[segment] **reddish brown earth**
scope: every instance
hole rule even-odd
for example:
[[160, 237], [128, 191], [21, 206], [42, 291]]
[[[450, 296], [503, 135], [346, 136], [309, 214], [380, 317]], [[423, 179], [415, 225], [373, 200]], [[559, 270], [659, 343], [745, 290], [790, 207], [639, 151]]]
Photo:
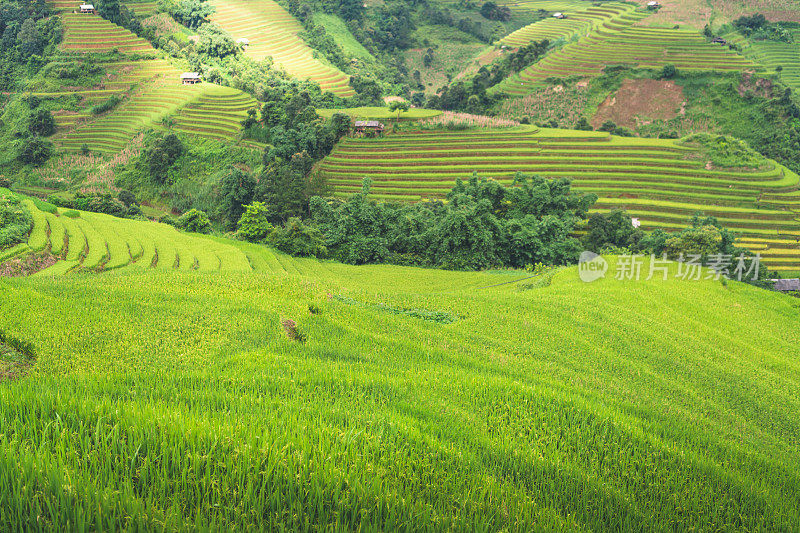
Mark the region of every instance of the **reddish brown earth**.
[[55, 264], [57, 258], [48, 252], [34, 253], [28, 254], [20, 258], [15, 258], [0, 264], [0, 277], [13, 277], [28, 276]]
[[609, 96], [599, 107], [597, 112], [591, 120], [592, 126], [596, 128], [606, 121], [611, 120], [619, 126], [634, 128], [639, 125], [646, 124], [653, 120], [668, 120], [677, 116], [681, 113], [685, 103], [682, 88], [671, 81], [665, 80], [639, 79], [635, 80], [625, 80], [620, 88], [616, 93]]

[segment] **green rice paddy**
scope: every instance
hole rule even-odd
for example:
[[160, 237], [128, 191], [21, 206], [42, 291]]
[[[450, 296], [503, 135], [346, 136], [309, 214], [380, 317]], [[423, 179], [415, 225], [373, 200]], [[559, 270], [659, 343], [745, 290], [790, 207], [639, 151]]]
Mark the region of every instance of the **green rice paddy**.
[[605, 66], [627, 66], [633, 68], [659, 68], [670, 64], [682, 70], [725, 71], [741, 71], [756, 66], [751, 60], [732, 51], [728, 47], [709, 43], [699, 32], [691, 29], [646, 27], [634, 25], [648, 15], [647, 11], [635, 10], [633, 5], [611, 2], [576, 12], [564, 20], [544, 19], [507, 36], [501, 43], [520, 46], [536, 40], [581, 37], [549, 54], [543, 59], [497, 85], [492, 90], [514, 95], [524, 95], [540, 87], [550, 78], [590, 77], [599, 75]]
[[349, 84], [349, 79], [346, 74], [314, 57], [312, 49], [305, 44], [297, 34], [302, 31], [302, 26], [288, 11], [272, 0], [242, 0], [235, 2], [225, 2], [214, 0], [213, 4], [216, 8], [216, 12], [212, 17], [212, 21], [218, 24], [233, 35], [235, 39], [244, 38], [248, 39], [250, 44], [245, 48], [245, 53], [256, 60], [272, 57], [274, 62], [295, 77], [309, 79], [318, 83], [323, 90], [345, 97], [355, 94]]
[[[520, 272], [461, 273], [390, 266], [354, 266], [284, 256], [258, 245], [182, 233], [160, 225], [82, 213], [78, 219], [56, 218], [83, 231], [90, 254], [121, 265], [126, 249], [130, 264], [100, 273], [63, 262], [36, 277], [0, 279], [0, 330], [34, 346], [35, 363], [26, 378], [0, 381], [0, 524], [7, 530], [407, 530], [551, 531], [696, 529], [701, 530], [792, 531], [800, 524], [800, 389], [800, 332], [789, 326], [800, 318], [796, 300], [735, 282], [662, 280], [616, 281], [614, 257], [606, 278], [587, 285], [571, 267], [537, 279]], [[283, 327], [293, 320], [306, 342], [291, 340]]]

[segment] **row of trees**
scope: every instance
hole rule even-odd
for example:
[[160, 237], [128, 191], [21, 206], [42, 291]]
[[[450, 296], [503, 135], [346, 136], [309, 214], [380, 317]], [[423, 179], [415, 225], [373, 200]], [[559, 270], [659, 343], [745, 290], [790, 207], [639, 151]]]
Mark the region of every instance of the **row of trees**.
[[488, 96], [487, 89], [513, 74], [520, 71], [539, 60], [548, 50], [551, 43], [545, 39], [519, 48], [516, 52], [506, 54], [500, 61], [493, 62], [489, 67], [482, 66], [474, 76], [467, 82], [459, 81], [450, 86], [444, 88], [436, 95], [430, 96], [424, 105], [428, 108], [465, 111], [471, 113], [479, 114], [484, 112], [496, 102], [496, 98]]
[[[308, 224], [295, 219], [291, 222], [293, 234], [302, 235], [302, 250], [324, 250], [329, 257], [351, 264], [380, 263], [388, 262], [468, 270], [496, 267], [523, 267], [534, 263], [563, 264], [574, 262], [582, 250], [580, 242], [570, 235], [578, 221], [584, 218], [597, 197], [591, 194], [576, 194], [571, 190], [569, 179], [552, 180], [518, 173], [512, 186], [505, 186], [493, 180], [473, 176], [466, 182], [458, 180], [446, 200], [413, 204], [378, 203], [369, 199], [370, 181], [365, 179], [362, 191], [344, 201], [316, 196], [310, 199]], [[275, 242], [269, 238], [276, 222], [272, 212], [280, 207], [268, 200], [259, 206], [246, 208], [247, 214], [239, 222], [239, 235], [249, 240]], [[290, 249], [284, 224], [282, 250]]]

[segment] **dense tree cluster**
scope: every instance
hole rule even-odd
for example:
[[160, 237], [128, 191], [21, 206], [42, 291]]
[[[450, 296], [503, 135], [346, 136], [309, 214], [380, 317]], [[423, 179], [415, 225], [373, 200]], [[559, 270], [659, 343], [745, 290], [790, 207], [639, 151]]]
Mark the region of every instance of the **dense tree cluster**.
[[744, 35], [754, 40], [770, 40], [790, 43], [794, 42], [793, 33], [786, 27], [792, 25], [797, 26], [791, 23], [770, 23], [763, 14], [755, 14], [747, 16], [743, 16], [734, 21], [733, 26]]
[[507, 6], [500, 6], [491, 0], [484, 3], [481, 7], [480, 12], [482, 16], [490, 20], [503, 21], [508, 21], [511, 17], [511, 9]]
[[184, 149], [183, 145], [179, 138], [174, 134], [170, 134], [163, 136], [156, 136], [148, 140], [143, 156], [146, 163], [148, 172], [152, 179], [161, 184], [168, 182], [168, 172], [170, 168], [183, 153]]
[[167, 0], [161, 0], [159, 3], [159, 8], [170, 15], [178, 22], [190, 28], [194, 29], [198, 28], [208, 21], [208, 17], [215, 12], [214, 6], [207, 0], [181, 0], [177, 1]]
[[551, 43], [545, 39], [519, 48], [517, 51], [505, 55], [501, 60], [494, 63], [489, 67], [482, 66], [469, 82], [459, 81], [448, 87], [444, 87], [439, 94], [429, 97], [425, 107], [448, 110], [459, 110], [474, 113], [482, 113], [496, 101], [487, 95], [487, 89], [503, 80], [508, 76], [521, 70], [534, 63], [547, 52]]
[[517, 174], [513, 186], [507, 187], [493, 180], [472, 176], [466, 183], [459, 180], [448, 195], [447, 202], [429, 202], [407, 205], [374, 202], [368, 199], [370, 181], [366, 180], [362, 191], [345, 201], [327, 200], [317, 197], [311, 200], [311, 219], [321, 230], [328, 253], [337, 260], [355, 264], [390, 262], [472, 270], [497, 266], [520, 267], [539, 262], [550, 264], [562, 264], [575, 261], [581, 250], [580, 243], [570, 235], [578, 220], [582, 219], [596, 199], [595, 195], [575, 194], [570, 188], [570, 181], [565, 179], [550, 180], [539, 177]]
[[43, 65], [42, 56], [50, 49], [54, 49], [61, 39], [63, 33], [59, 19], [51, 16], [50, 8], [41, 0], [19, 0], [0, 3], [0, 90], [13, 90], [24, 77], [35, 74]]
[[[702, 217], [698, 214], [694, 215], [686, 228], [679, 232], [669, 233], [659, 228], [649, 233], [633, 226], [631, 217], [623, 210], [615, 210], [607, 214], [595, 214], [589, 218], [587, 226], [588, 232], [581, 241], [585, 249], [598, 253], [621, 253], [652, 254], [658, 257], [665, 256], [672, 260], [686, 260], [692, 256], [699, 256], [701, 264], [708, 266], [714, 264], [714, 258], [722, 256], [730, 258], [744, 257], [751, 258], [755, 255], [748, 250], [736, 246], [737, 235], [729, 229], [723, 227], [715, 217]], [[770, 276], [765, 266], [761, 264], [754, 280], [752, 275], [745, 281], [759, 285]]]

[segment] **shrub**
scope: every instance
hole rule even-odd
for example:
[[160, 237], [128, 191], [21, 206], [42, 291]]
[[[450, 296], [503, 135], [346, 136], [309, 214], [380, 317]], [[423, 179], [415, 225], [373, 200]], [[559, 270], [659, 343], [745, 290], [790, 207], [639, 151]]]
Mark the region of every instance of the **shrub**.
[[660, 76], [663, 79], [669, 79], [674, 78], [678, 74], [678, 70], [675, 66], [671, 64], [667, 64], [662, 68]]
[[174, 134], [169, 134], [162, 138], [157, 138], [153, 140], [145, 151], [143, 155], [147, 163], [149, 173], [156, 181], [163, 184], [167, 181], [167, 173], [169, 169], [183, 153], [184, 149], [183, 145], [179, 138]]
[[21, 144], [17, 155], [17, 159], [24, 163], [39, 166], [45, 163], [51, 156], [53, 152], [53, 144], [50, 142], [38, 136], [34, 136], [26, 139]]
[[62, 211], [62, 215], [68, 218], [74, 219], [76, 218], [80, 218], [80, 212], [76, 210], [70, 209], [63, 212]]
[[325, 257], [327, 254], [327, 250], [324, 244], [324, 237], [318, 228], [312, 225], [306, 225], [297, 217], [292, 217], [281, 227], [277, 227], [269, 234], [269, 243], [276, 248], [286, 253], [297, 256], [304, 256]]
[[120, 217], [124, 217], [127, 211], [126, 206], [121, 202], [109, 194], [93, 194], [77, 193], [73, 204], [74, 208], [81, 210], [107, 214]]
[[96, 105], [91, 108], [91, 114], [98, 115], [103, 113], [109, 111], [115, 107], [121, 102], [121, 98], [117, 95], [113, 95], [102, 103]]
[[266, 204], [262, 202], [253, 202], [253, 204], [245, 206], [245, 211], [242, 215], [238, 223], [237, 237], [252, 242], [260, 242], [267, 238], [267, 237], [273, 229], [272, 225], [269, 221], [269, 210]]
[[209, 234], [212, 228], [210, 220], [206, 213], [197, 209], [191, 209], [180, 217], [177, 219], [177, 226], [190, 232]]
[[27, 235], [31, 230], [33, 223], [32, 216], [16, 197], [10, 196], [0, 196], [0, 248], [4, 248], [25, 241]]
[[53, 204], [38, 198], [33, 198], [32, 200], [36, 208], [41, 211], [53, 214], [57, 213], [57, 206]]
[[45, 109], [37, 109], [30, 114], [28, 128], [31, 134], [45, 137], [53, 134], [56, 130], [55, 121], [50, 111]]

